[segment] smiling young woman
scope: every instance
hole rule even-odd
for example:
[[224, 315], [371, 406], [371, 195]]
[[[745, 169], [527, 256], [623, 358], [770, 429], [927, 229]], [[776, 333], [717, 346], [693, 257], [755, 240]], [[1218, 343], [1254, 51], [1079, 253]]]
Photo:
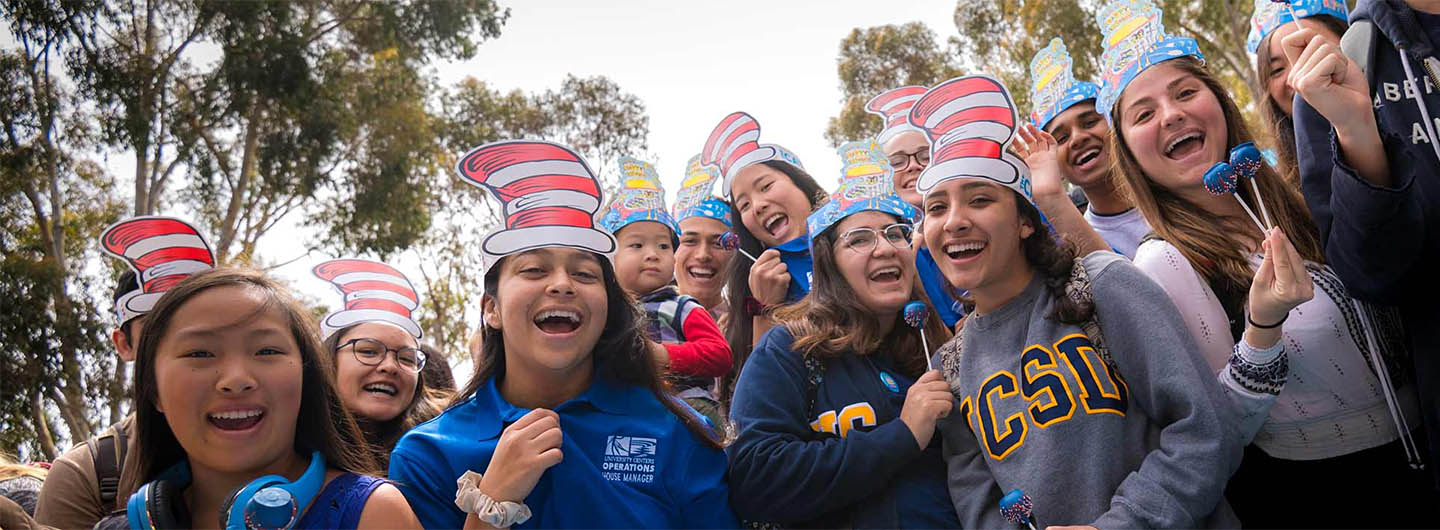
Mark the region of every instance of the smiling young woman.
[[[1258, 527], [1434, 524], [1428, 502], [1417, 498], [1426, 487], [1424, 475], [1409, 468], [1413, 444], [1405, 418], [1418, 418], [1413, 384], [1396, 368], [1410, 363], [1390, 310], [1356, 301], [1324, 259], [1317, 229], [1296, 188], [1262, 163], [1251, 177], [1242, 176], [1236, 193], [1211, 194], [1204, 181], [1207, 170], [1233, 158], [1232, 150], [1253, 139], [1235, 103], [1195, 49], [1186, 54], [1168, 54], [1112, 86], [1113, 145], [1124, 180], [1157, 236], [1141, 245], [1134, 261], [1178, 306], [1207, 366], [1219, 372], [1237, 355], [1288, 359], [1290, 378], [1283, 381], [1273, 406], [1257, 415], [1256, 429], [1244, 428], [1245, 461], [1231, 481], [1226, 495], [1245, 525]], [[1395, 487], [1382, 494], [1362, 485], [1329, 480], [1358, 470]], [[1361, 507], [1380, 502], [1397, 502], [1424, 508], [1413, 512], [1378, 515]], [[1242, 202], [1270, 224], [1262, 230], [1242, 206]], [[1306, 510], [1275, 511], [1276, 502], [1307, 506]]]
[[[462, 176], [497, 196], [535, 195], [563, 198], [568, 205], [519, 200], [506, 205], [523, 209], [507, 215], [507, 225], [491, 233], [480, 250], [484, 253], [483, 332], [478, 370], [444, 413], [404, 435], [391, 457], [390, 472], [427, 528], [503, 528], [523, 523], [546, 528], [639, 527], [734, 527], [737, 523], [729, 507], [718, 431], [708, 427], [692, 409], [666, 393], [646, 339], [640, 311], [619, 283], [611, 259], [616, 239], [594, 225], [594, 211], [600, 206], [599, 185], [583, 160], [566, 147], [543, 142], [511, 141], [478, 146], [456, 165]], [[558, 171], [574, 177], [565, 186], [550, 177]]]
[[[854, 143], [842, 146], [847, 162], [869, 156], [868, 174], [854, 179], [848, 170], [834, 199], [809, 217], [815, 277], [809, 296], [776, 312], [779, 324], [763, 337], [738, 381], [731, 413], [738, 433], [729, 450], [734, 505], [744, 518], [810, 526], [874, 528], [939, 528], [959, 525], [947, 495], [938, 441], [934, 439], [935, 421], [950, 410], [951, 397], [938, 372], [927, 372], [928, 355], [918, 329], [906, 324], [903, 308], [924, 295], [912, 290], [916, 274], [911, 239], [913, 209], [890, 190], [888, 169], [878, 145]], [[945, 340], [949, 332], [932, 310], [923, 322], [932, 347]], [[847, 147], [864, 150], [852, 158]]]
[[147, 316], [147, 330], [138, 348], [135, 376], [139, 473], [127, 515], [133, 523], [139, 518], [158, 528], [216, 528], [215, 513], [231, 519], [251, 515], [248, 498], [236, 498], [247, 484], [270, 475], [279, 475], [291, 484], [309, 484], [296, 489], [295, 528], [417, 528], [419, 524], [398, 489], [368, 474], [375, 469], [352, 417], [345, 410], [333, 384], [333, 359], [322, 352], [313, 319], [282, 286], [256, 272], [217, 269], [195, 274], [168, 291]]

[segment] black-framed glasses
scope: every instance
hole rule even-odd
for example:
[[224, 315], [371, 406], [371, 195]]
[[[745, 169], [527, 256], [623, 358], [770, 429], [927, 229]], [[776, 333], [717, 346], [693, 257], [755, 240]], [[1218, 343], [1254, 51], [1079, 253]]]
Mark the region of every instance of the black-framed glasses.
[[909, 167], [910, 161], [913, 159], [917, 165], [923, 168], [928, 166], [931, 158], [930, 149], [927, 147], [909, 153], [901, 152], [889, 156], [889, 162], [892, 168], [897, 171], [903, 170]]
[[859, 253], [869, 253], [873, 251], [882, 237], [890, 244], [897, 249], [906, 249], [911, 247], [911, 235], [913, 231], [913, 226], [907, 223], [896, 223], [879, 229], [864, 227], [852, 229], [840, 235], [838, 239], [841, 247]]
[[382, 364], [387, 353], [393, 353], [398, 365], [407, 371], [413, 373], [420, 372], [426, 361], [426, 354], [418, 349], [406, 346], [398, 349], [390, 349], [383, 343], [377, 340], [368, 338], [355, 338], [337, 347], [337, 353], [347, 347], [351, 348], [353, 354], [358, 361], [367, 366], [377, 366]]

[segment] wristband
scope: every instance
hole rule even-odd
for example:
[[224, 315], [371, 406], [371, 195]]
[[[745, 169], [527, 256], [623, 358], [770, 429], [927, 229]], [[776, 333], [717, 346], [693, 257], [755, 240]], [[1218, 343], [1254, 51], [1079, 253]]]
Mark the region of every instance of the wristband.
[[1252, 326], [1258, 329], [1273, 329], [1282, 325], [1288, 318], [1288, 311], [1287, 314], [1274, 324], [1268, 325], [1263, 325], [1258, 323], [1253, 320], [1250, 315], [1247, 315], [1247, 322]]
[[745, 302], [745, 307], [747, 312], [754, 316], [764, 315], [772, 306], [763, 302], [752, 296], [747, 296]]
[[483, 475], [467, 470], [457, 481], [457, 489], [455, 503], [462, 511], [476, 515], [479, 520], [495, 528], [508, 528], [525, 522], [530, 519], [532, 514], [529, 508], [524, 504], [506, 501], [497, 501], [479, 490], [479, 483]]

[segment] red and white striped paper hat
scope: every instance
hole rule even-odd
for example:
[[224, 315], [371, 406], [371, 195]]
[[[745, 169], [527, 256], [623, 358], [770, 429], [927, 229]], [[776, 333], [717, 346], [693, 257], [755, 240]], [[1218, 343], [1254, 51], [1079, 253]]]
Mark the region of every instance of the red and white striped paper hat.
[[214, 268], [215, 262], [212, 250], [196, 228], [181, 219], [155, 216], [143, 216], [123, 220], [109, 226], [99, 238], [104, 251], [126, 262], [135, 273], [139, 288], [123, 295], [117, 300], [114, 309], [121, 325], [150, 311], [167, 290], [192, 274]]
[[912, 107], [909, 114], [910, 123], [924, 131], [931, 143], [931, 164], [921, 172], [916, 188], [923, 196], [942, 182], [957, 178], [984, 178], [1013, 189], [1027, 199], [1033, 201], [1028, 166], [1007, 149], [1014, 137], [1019, 118], [1013, 100], [1003, 83], [991, 77], [977, 75], [954, 78], [931, 88]]
[[344, 296], [344, 308], [325, 316], [321, 321], [322, 335], [326, 338], [346, 327], [365, 322], [383, 322], [395, 325], [405, 330], [418, 340], [422, 337], [422, 329], [413, 319], [412, 313], [418, 306], [418, 296], [414, 288], [403, 273], [384, 263], [361, 259], [337, 259], [318, 264], [312, 271], [315, 276], [331, 283]]
[[722, 119], [712, 131], [701, 154], [701, 164], [718, 167], [722, 175], [722, 191], [727, 199], [730, 197], [734, 179], [742, 169], [755, 164], [775, 160], [782, 161], [804, 172], [803, 166], [797, 156], [783, 147], [773, 144], [759, 144], [760, 126], [754, 118], [745, 112], [734, 112]]
[[482, 187], [503, 204], [505, 225], [485, 237], [481, 245], [483, 261], [482, 275], [499, 260], [508, 255], [540, 248], [563, 247], [592, 251], [610, 260], [618, 244], [608, 232], [596, 228], [594, 218], [602, 203], [603, 193], [595, 175], [581, 157], [565, 146], [544, 141], [512, 140], [492, 143], [475, 148], [460, 159], [455, 168], [467, 182]]
[[875, 136], [875, 141], [882, 145], [900, 133], [908, 131], [924, 132], [918, 128], [910, 124], [908, 120], [909, 111], [914, 105], [927, 91], [927, 87], [919, 86], [903, 86], [880, 93], [868, 101], [866, 105], [867, 112], [880, 116], [884, 121], [883, 129]]

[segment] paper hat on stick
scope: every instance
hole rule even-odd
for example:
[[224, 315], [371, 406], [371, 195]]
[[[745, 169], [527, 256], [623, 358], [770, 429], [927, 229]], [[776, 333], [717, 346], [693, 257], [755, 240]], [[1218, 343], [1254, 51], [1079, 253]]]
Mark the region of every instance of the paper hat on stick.
[[1072, 106], [1087, 100], [1092, 100], [1098, 98], [1099, 86], [1093, 83], [1076, 81], [1073, 74], [1073, 61], [1063, 41], [1058, 38], [1054, 38], [1032, 58], [1029, 67], [1031, 82], [1031, 101], [1034, 108], [1030, 116], [1036, 127], [1043, 129], [1057, 116]]
[[807, 227], [812, 243], [821, 234], [845, 218], [863, 211], [877, 211], [893, 215], [903, 222], [914, 222], [918, 216], [916, 209], [898, 196], [893, 189], [893, 171], [879, 143], [872, 141], [854, 141], [843, 144], [837, 150], [841, 156], [843, 165], [838, 189], [831, 198], [807, 218]]
[[126, 219], [111, 225], [100, 235], [101, 245], [104, 251], [126, 262], [135, 273], [139, 288], [121, 296], [117, 301], [114, 309], [121, 324], [149, 312], [167, 290], [192, 274], [214, 268], [215, 262], [212, 250], [196, 228], [184, 221], [175, 218], [147, 216]]
[[1293, 22], [1297, 17], [1302, 19], [1320, 15], [1328, 15], [1342, 22], [1348, 22], [1348, 9], [1344, 0], [1255, 0], [1253, 13], [1250, 19], [1250, 30], [1246, 43], [1247, 53], [1253, 55], [1257, 53], [1260, 43], [1273, 31], [1282, 25]]
[[482, 239], [481, 250], [483, 260], [482, 275], [504, 256], [539, 248], [560, 247], [588, 250], [611, 260], [616, 245], [615, 238], [594, 226], [594, 217], [601, 204], [603, 194], [595, 175], [581, 157], [565, 146], [543, 141], [513, 140], [486, 144], [472, 150], [457, 162], [456, 170], [466, 181], [483, 188], [503, 204], [504, 225]]
[[361, 259], [336, 259], [319, 264], [312, 271], [315, 276], [333, 284], [344, 297], [344, 308], [325, 316], [321, 321], [322, 334], [326, 339], [338, 331], [352, 325], [369, 322], [384, 322], [400, 327], [417, 339], [422, 338], [422, 329], [413, 319], [412, 313], [418, 306], [418, 297], [412, 285], [402, 273], [387, 264]]
[[760, 127], [757, 121], [745, 112], [734, 112], [723, 119], [712, 131], [701, 154], [701, 164], [716, 166], [722, 175], [722, 191], [727, 198], [731, 196], [731, 189], [735, 178], [741, 170], [754, 164], [775, 160], [784, 162], [803, 171], [803, 166], [797, 156], [779, 145], [771, 144], [759, 144]]
[[931, 164], [922, 171], [917, 183], [917, 190], [924, 195], [941, 183], [955, 178], [976, 178], [989, 180], [1015, 190], [1028, 200], [1032, 200], [1028, 165], [1006, 149], [1013, 139], [1018, 122], [1016, 109], [1010, 94], [1001, 81], [985, 76], [967, 76], [949, 80], [929, 90], [912, 108], [909, 119], [912, 124], [924, 130], [931, 143]]
[[714, 183], [720, 176], [717, 168], [701, 164], [701, 155], [697, 154], [689, 160], [685, 176], [676, 199], [674, 216], [677, 222], [693, 217], [706, 217], [720, 221], [728, 227], [732, 227], [731, 210], [725, 202], [711, 193]]
[[900, 133], [908, 131], [922, 132], [910, 124], [907, 118], [911, 107], [927, 91], [927, 87], [919, 86], [905, 86], [892, 89], [875, 96], [867, 102], [866, 107], [867, 112], [880, 116], [884, 121], [883, 129], [875, 136], [875, 140], [882, 145]]
[[664, 225], [677, 235], [679, 231], [676, 222], [666, 209], [663, 189], [657, 172], [652, 164], [629, 156], [623, 156], [618, 161], [622, 180], [618, 198], [612, 204], [600, 221], [600, 225], [612, 234], [618, 233], [620, 229], [632, 223], [644, 221], [652, 221]]
[[1097, 111], [1113, 123], [1114, 106], [1129, 83], [1150, 66], [1179, 57], [1193, 57], [1203, 62], [1204, 58], [1193, 38], [1168, 35], [1161, 20], [1162, 12], [1151, 0], [1112, 0], [1103, 6], [1097, 14], [1097, 21], [1102, 31], [1104, 49], [1101, 59], [1102, 84], [1096, 103]]

